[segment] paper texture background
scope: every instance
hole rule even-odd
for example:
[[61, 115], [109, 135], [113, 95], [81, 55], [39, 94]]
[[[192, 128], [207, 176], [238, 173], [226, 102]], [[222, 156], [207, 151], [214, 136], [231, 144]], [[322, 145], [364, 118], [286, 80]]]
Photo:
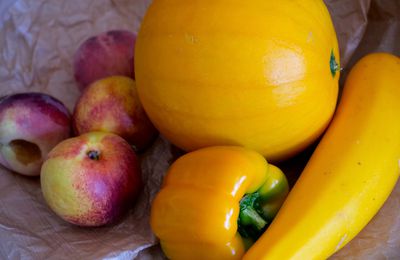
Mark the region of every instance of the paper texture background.
[[[71, 112], [79, 95], [72, 71], [72, 57], [79, 44], [90, 36], [112, 29], [125, 29], [136, 33], [151, 0], [0, 0], [0, 96], [19, 92], [36, 91], [50, 94], [64, 102]], [[40, 190], [39, 179], [23, 177], [11, 172], [0, 166], [0, 259], [163, 259], [148, 223], [150, 202], [159, 188], [163, 175], [177, 152], [166, 140], [159, 138], [149, 150], [141, 156], [142, 168], [146, 186], [138, 202], [124, 219], [112, 226], [92, 229], [85, 229], [69, 225], [54, 215], [46, 206]], [[325, 0], [335, 25], [341, 48], [342, 74], [341, 84], [354, 62], [367, 53], [378, 51], [386, 51], [400, 56], [400, 0]], [[399, 183], [383, 208], [366, 228], [349, 244], [331, 259], [400, 259], [400, 187]], [[300, 173], [311, 151], [311, 149], [282, 165], [292, 184]]]

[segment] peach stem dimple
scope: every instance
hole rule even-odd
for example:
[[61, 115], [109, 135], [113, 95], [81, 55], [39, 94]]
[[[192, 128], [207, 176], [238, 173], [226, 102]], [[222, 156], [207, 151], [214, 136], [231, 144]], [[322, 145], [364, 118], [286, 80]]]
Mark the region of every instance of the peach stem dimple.
[[87, 152], [87, 157], [88, 155], [89, 159], [97, 161], [100, 159], [100, 152], [96, 150], [91, 150]]

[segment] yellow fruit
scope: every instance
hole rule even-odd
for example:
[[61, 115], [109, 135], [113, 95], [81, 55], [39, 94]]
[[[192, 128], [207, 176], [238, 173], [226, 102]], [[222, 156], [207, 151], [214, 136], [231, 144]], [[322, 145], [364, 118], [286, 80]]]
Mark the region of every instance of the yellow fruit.
[[188, 151], [212, 145], [239, 145], [254, 149], [273, 161], [285, 158], [303, 149], [320, 135], [330, 120], [336, 106], [339, 71], [339, 54], [336, 36], [329, 14], [323, 1], [309, 0], [289, 0], [277, 1], [255, 0], [246, 2], [227, 0], [214, 1], [210, 0], [193, 1], [181, 0], [154, 0], [146, 15], [136, 42], [135, 59], [135, 71], [139, 96], [148, 115], [160, 132], [174, 144]]
[[268, 163], [263, 156], [253, 151], [242, 147], [228, 146], [217, 146], [200, 149], [186, 154], [175, 161], [169, 169], [164, 179], [162, 187], [153, 201], [151, 209], [150, 223], [153, 231], [160, 240], [161, 247], [168, 259], [180, 260], [226, 260], [241, 259], [248, 245], [261, 234], [268, 223], [273, 219], [283, 202], [289, 190], [288, 183], [284, 174], [279, 168]]
[[255, 259], [279, 260], [284, 259], [326, 259], [350, 241], [372, 218], [387, 199], [399, 176], [400, 142], [400, 59], [392, 55], [380, 53], [367, 56], [357, 63], [347, 78], [341, 102], [330, 126], [272, 224], [245, 256], [244, 260]]

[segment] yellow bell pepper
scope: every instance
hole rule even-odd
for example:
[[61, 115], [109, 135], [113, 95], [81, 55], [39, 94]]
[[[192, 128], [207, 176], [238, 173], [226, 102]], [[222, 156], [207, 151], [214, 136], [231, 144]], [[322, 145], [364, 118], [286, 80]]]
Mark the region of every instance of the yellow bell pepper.
[[161, 189], [152, 203], [151, 216], [150, 220], [153, 231], [160, 239], [161, 247], [168, 258], [173, 259], [240, 259], [248, 246], [262, 234], [279, 209], [288, 192], [288, 185], [285, 175], [276, 167], [267, 163], [263, 156], [251, 150], [233, 146], [216, 146], [201, 149], [184, 155], [173, 163], [166, 175]]

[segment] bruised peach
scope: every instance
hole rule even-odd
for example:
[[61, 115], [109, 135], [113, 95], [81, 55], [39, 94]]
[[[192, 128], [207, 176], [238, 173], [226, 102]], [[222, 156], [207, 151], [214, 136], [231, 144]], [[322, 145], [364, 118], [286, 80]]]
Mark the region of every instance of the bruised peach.
[[88, 39], [80, 45], [74, 56], [74, 75], [80, 89], [82, 90], [95, 81], [105, 77], [116, 75], [121, 75], [130, 77], [134, 79], [134, 50], [136, 38], [136, 35], [131, 32], [122, 30], [114, 30], [99, 34]]
[[32, 176], [36, 176], [40, 174], [40, 168], [44, 159], [49, 151], [57, 144], [70, 136], [70, 115], [66, 107], [58, 100], [46, 94], [33, 93], [23, 93], [6, 96], [0, 99], [0, 164], [11, 170], [24, 175]]
[[99, 226], [112, 223], [122, 216], [133, 204], [139, 193], [142, 186], [139, 163], [135, 153], [127, 142], [115, 134], [99, 132], [92, 132], [80, 136], [68, 139], [60, 143], [49, 153], [49, 157], [44, 163], [41, 170], [41, 186], [44, 197], [50, 208], [59, 216], [66, 221], [79, 226]]
[[73, 117], [73, 126], [74, 130], [77, 135], [93, 131], [98, 131], [111, 132], [121, 136], [131, 144], [138, 150], [143, 150], [153, 141], [157, 134], [156, 130], [148, 118], [139, 100], [136, 90], [135, 81], [127, 77], [121, 76], [114, 76], [99, 80], [89, 86], [82, 94], [75, 107]]

